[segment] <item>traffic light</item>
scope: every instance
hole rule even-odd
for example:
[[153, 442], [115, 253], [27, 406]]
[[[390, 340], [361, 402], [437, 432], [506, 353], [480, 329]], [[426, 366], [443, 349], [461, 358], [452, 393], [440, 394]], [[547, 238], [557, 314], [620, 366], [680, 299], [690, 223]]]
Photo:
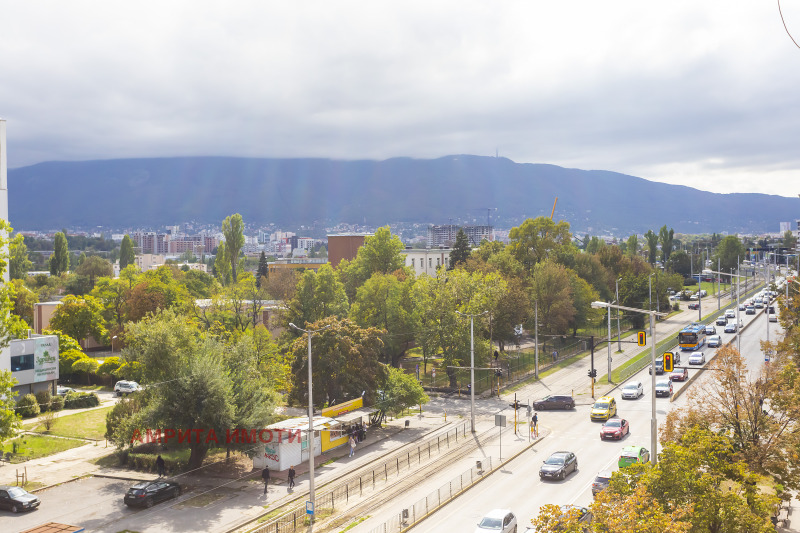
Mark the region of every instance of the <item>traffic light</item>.
[[674, 368], [673, 356], [673, 352], [665, 352], [663, 355], [663, 366], [664, 372], [672, 372]]
[[638, 342], [638, 346], [645, 346], [646, 344], [646, 332], [644, 331], [639, 331], [637, 334]]
[[587, 372], [588, 377], [593, 378], [597, 377], [597, 370], [595, 369], [589, 369]]
[[516, 410], [520, 409], [522, 406], [522, 405], [519, 401], [515, 401], [515, 402], [510, 404], [510, 407], [514, 408]]

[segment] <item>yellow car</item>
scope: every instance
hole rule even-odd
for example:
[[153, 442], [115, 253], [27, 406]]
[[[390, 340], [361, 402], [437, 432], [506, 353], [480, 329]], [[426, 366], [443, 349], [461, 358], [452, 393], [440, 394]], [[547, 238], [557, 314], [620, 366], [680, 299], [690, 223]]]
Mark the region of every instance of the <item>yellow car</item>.
[[607, 420], [617, 414], [617, 408], [615, 398], [608, 396], [598, 398], [592, 407], [590, 416], [592, 420]]

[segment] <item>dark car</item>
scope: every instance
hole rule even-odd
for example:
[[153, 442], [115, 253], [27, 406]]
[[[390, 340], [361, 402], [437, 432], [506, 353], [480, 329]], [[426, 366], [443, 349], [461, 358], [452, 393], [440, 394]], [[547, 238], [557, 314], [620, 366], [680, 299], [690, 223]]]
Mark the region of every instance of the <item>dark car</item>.
[[554, 479], [565, 479], [568, 474], [577, 470], [578, 465], [576, 456], [572, 452], [564, 451], [560, 451], [552, 454], [544, 463], [540, 468], [539, 474], [541, 479], [549, 478]]
[[601, 491], [608, 487], [612, 476], [613, 472], [609, 470], [605, 470], [599, 472], [596, 477], [592, 484], [591, 488], [593, 496], [595, 496]]
[[688, 304], [688, 309], [692, 310], [696, 310], [700, 308], [700, 303], [698, 302], [692, 302]]
[[629, 433], [629, 423], [626, 419], [614, 418], [608, 420], [601, 429], [600, 434], [601, 441], [607, 438], [614, 438], [619, 440], [624, 436]]
[[533, 403], [533, 407], [535, 410], [556, 409], [571, 409], [575, 407], [574, 397], [562, 395], [550, 395], [538, 400]]
[[0, 486], [0, 508], [8, 510], [15, 513], [25, 510], [32, 510], [39, 506], [41, 500], [36, 496], [31, 494], [20, 487], [14, 486]]
[[129, 506], [151, 507], [156, 503], [179, 496], [181, 493], [181, 487], [177, 482], [162, 480], [146, 482], [138, 483], [130, 488], [125, 495], [124, 499], [124, 503]]

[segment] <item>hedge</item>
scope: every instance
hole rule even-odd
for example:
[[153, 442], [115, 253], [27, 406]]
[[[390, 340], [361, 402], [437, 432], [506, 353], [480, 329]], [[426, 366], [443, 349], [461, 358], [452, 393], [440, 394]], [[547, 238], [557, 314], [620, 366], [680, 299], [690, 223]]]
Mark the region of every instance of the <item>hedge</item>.
[[67, 392], [64, 403], [65, 408], [69, 409], [73, 409], [94, 407], [100, 405], [100, 400], [97, 394], [93, 392], [92, 393], [74, 392]]

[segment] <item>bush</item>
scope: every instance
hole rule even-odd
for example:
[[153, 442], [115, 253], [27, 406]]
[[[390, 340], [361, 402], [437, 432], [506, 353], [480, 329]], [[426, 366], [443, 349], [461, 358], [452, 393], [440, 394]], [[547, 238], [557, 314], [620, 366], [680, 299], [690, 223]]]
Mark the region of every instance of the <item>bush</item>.
[[59, 411], [64, 409], [65, 403], [65, 398], [57, 395], [52, 397], [50, 402], [49, 409], [52, 411]]
[[17, 403], [17, 413], [24, 418], [37, 417], [40, 413], [40, 409], [35, 394], [27, 394], [20, 399]]
[[98, 406], [100, 402], [98, 395], [94, 393], [68, 392], [64, 401], [65, 408], [70, 409], [86, 408]]
[[[129, 453], [127, 457], [127, 467], [137, 470], [148, 472], [156, 472], [157, 470], [155, 463], [158, 454], [147, 454]], [[166, 471], [174, 473], [183, 469], [187, 466], [182, 461], [170, 459], [166, 457], [161, 457], [164, 458]]]
[[36, 399], [41, 411], [43, 412], [48, 410], [50, 406], [52, 397], [49, 390], [43, 390], [35, 393]]

